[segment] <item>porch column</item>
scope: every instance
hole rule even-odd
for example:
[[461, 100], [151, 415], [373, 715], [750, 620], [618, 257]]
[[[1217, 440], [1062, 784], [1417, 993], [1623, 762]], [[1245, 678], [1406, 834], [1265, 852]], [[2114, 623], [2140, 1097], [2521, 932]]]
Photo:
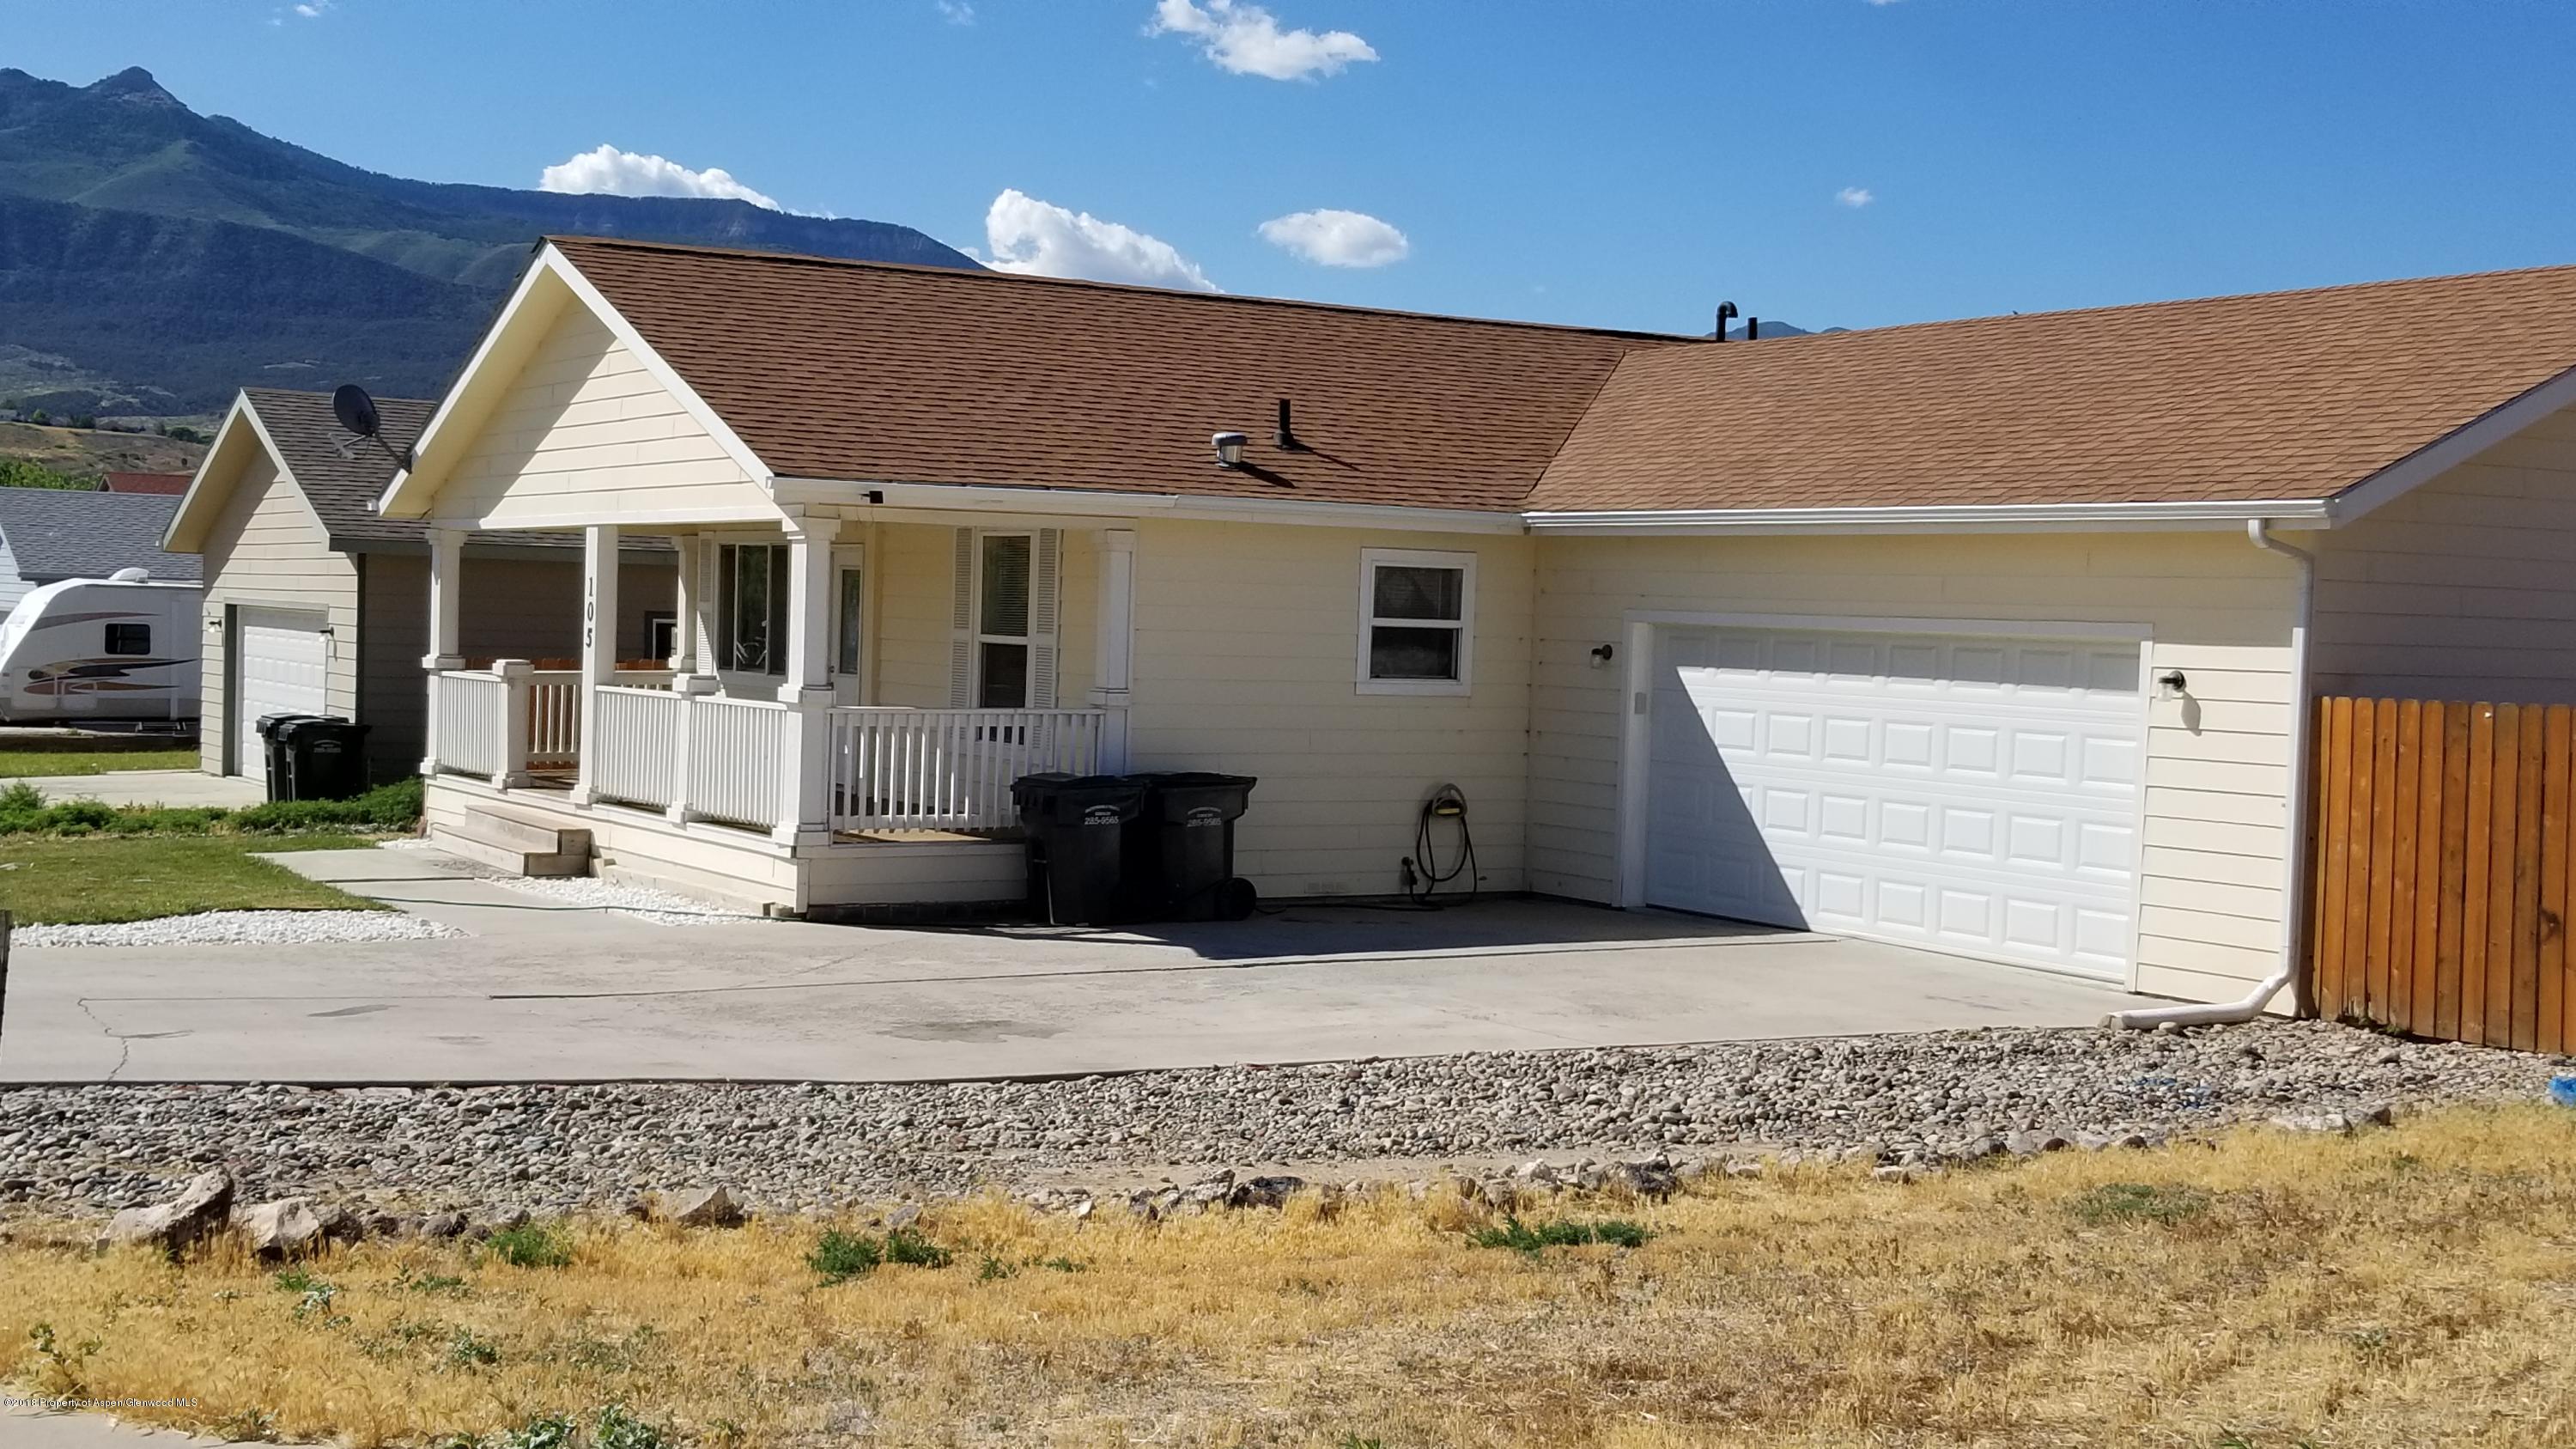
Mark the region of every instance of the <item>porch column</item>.
[[677, 565], [675, 579], [673, 651], [666, 664], [677, 676], [692, 673], [696, 650], [698, 597], [697, 561], [700, 542], [695, 534], [680, 534], [673, 537]]
[[834, 692], [828, 672], [829, 652], [831, 547], [841, 525], [838, 517], [791, 515], [785, 521], [789, 568], [788, 636], [784, 678], [779, 697], [788, 706], [786, 759], [778, 821], [772, 837], [785, 845], [828, 843], [831, 824], [830, 729]]
[[439, 672], [462, 669], [464, 662], [460, 652], [461, 551], [465, 535], [462, 530], [432, 526], [424, 531], [429, 548], [429, 647], [421, 662], [426, 696], [425, 753], [419, 769], [423, 776], [435, 776], [439, 765]]
[[1094, 684], [1088, 695], [1090, 704], [1105, 711], [1098, 768], [1103, 773], [1125, 773], [1129, 767], [1128, 714], [1132, 673], [1132, 645], [1136, 532], [1131, 529], [1105, 529], [1097, 533], [1098, 593], [1096, 624]]
[[591, 525], [584, 529], [584, 604], [578, 716], [578, 758], [576, 783], [571, 797], [576, 805], [594, 801], [601, 741], [598, 732], [597, 687], [612, 683], [615, 677], [620, 527], [615, 525]]

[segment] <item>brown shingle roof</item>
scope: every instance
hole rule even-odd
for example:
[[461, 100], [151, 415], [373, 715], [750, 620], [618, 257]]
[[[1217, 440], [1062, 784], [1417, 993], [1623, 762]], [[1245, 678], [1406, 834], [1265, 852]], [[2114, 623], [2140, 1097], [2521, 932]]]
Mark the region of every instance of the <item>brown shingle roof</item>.
[[185, 472], [173, 473], [109, 470], [102, 474], [104, 490], [113, 493], [134, 493], [172, 495], [184, 494], [193, 475]]
[[1639, 351], [1622, 362], [1527, 501], [1534, 511], [2289, 500], [2330, 497], [2576, 365], [2576, 266], [1898, 327], [1742, 344]]
[[[243, 394], [333, 540], [421, 541], [426, 525], [422, 521], [389, 519], [374, 513], [372, 504], [390, 482], [398, 464], [387, 449], [357, 438], [338, 427], [329, 394], [270, 388], [243, 388]], [[379, 397], [381, 435], [394, 451], [404, 449], [420, 434], [437, 405], [432, 401]]]
[[[582, 238], [553, 243], [770, 468], [783, 476], [938, 484], [1005, 485], [1481, 509], [1516, 508], [1621, 355], [1678, 340], [1651, 335], [1472, 320], [996, 274]], [[1215, 468], [1208, 437], [1228, 429], [1250, 435], [1246, 471]], [[1295, 433], [1308, 450], [1284, 453], [1272, 442], [1278, 399], [1293, 400]]]

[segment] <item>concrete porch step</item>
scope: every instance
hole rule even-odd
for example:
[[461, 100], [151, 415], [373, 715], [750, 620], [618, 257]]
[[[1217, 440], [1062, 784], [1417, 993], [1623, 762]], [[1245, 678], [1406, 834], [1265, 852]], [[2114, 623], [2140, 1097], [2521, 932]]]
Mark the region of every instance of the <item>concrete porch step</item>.
[[430, 840], [460, 856], [499, 869], [530, 877], [587, 875], [592, 854], [592, 835], [586, 828], [560, 826], [540, 816], [477, 803], [458, 816], [432, 826]]

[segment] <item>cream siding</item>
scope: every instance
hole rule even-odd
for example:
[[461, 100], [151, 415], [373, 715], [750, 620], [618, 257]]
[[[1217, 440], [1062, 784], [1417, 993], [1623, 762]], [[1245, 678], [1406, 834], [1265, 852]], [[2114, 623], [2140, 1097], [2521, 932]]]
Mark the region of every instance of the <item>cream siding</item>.
[[1593, 667], [1593, 647], [1622, 644], [1629, 611], [1994, 621], [2094, 622], [2147, 628], [2154, 671], [2184, 670], [2191, 699], [2150, 704], [2140, 892], [2139, 990], [2202, 999], [2232, 998], [2276, 966], [2281, 942], [2290, 686], [2288, 641], [2295, 584], [2287, 567], [2232, 534], [2165, 534], [1622, 539], [1545, 537], [1537, 542], [1536, 655], [1531, 704], [1528, 883], [1536, 891], [1594, 901], [1616, 900], [1618, 790], [1626, 669]]
[[[426, 683], [420, 661], [428, 649], [428, 560], [424, 555], [373, 553], [361, 556], [363, 610], [361, 720], [371, 726], [368, 741], [371, 774], [380, 781], [416, 771], [425, 750]], [[580, 653], [582, 574], [578, 555], [568, 551], [561, 560], [465, 558], [459, 625], [461, 653], [468, 658], [573, 659]], [[620, 568], [618, 657], [641, 658], [646, 646], [645, 612], [675, 609], [675, 575], [670, 563], [627, 557]]]
[[2320, 540], [2313, 662], [2320, 692], [2512, 702], [2576, 703], [2576, 409], [2554, 416]]
[[[1137, 525], [1131, 756], [1138, 770], [1221, 770], [1260, 778], [1237, 834], [1237, 869], [1269, 897], [1389, 896], [1401, 890], [1400, 859], [1414, 855], [1419, 808], [1436, 787], [1453, 782], [1465, 793], [1485, 890], [1521, 890], [1533, 544], [1526, 538], [1145, 520]], [[1465, 696], [1361, 695], [1356, 688], [1361, 555], [1368, 548], [1462, 551], [1477, 554], [1473, 690]], [[1077, 654], [1089, 652], [1089, 621], [1068, 619], [1068, 640]], [[1435, 844], [1451, 850], [1450, 832], [1440, 826]]]
[[208, 532], [202, 553], [205, 584], [201, 758], [205, 771], [221, 773], [232, 732], [227, 715], [228, 665], [226, 607], [290, 609], [322, 615], [331, 628], [327, 676], [328, 710], [354, 716], [357, 698], [359, 619], [358, 573], [352, 558], [332, 550], [324, 528], [299, 489], [281, 475], [264, 449], [254, 452]]
[[36, 586], [20, 573], [14, 552], [4, 535], [0, 535], [0, 618], [13, 610], [19, 601]]
[[[873, 636], [874, 703], [887, 707], [948, 708], [955, 528], [939, 524], [846, 525], [843, 540], [868, 544], [866, 567], [875, 575], [869, 587], [877, 618]], [[1096, 674], [1094, 627], [1100, 530], [1086, 527], [1063, 527], [1060, 548], [1057, 708], [1083, 708]], [[1024, 527], [994, 530], [1028, 532]]]
[[431, 510], [436, 517], [498, 528], [552, 526], [679, 516], [776, 517], [767, 494], [604, 323], [582, 306], [567, 307], [504, 393], [444, 483]]

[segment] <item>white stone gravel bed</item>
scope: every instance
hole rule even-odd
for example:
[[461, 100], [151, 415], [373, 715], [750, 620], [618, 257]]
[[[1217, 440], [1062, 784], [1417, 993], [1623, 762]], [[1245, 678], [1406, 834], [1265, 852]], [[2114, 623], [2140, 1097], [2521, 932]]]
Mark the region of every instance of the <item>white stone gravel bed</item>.
[[2139, 1145], [2274, 1116], [2539, 1098], [2565, 1059], [2395, 1040], [2325, 1023], [2277, 1021], [2172, 1034], [2026, 1028], [1653, 1049], [1484, 1054], [1280, 1068], [1218, 1068], [1051, 1081], [910, 1085], [518, 1085], [469, 1089], [121, 1086], [0, 1089], [0, 1199], [36, 1211], [112, 1209], [156, 1198], [208, 1163], [230, 1163], [254, 1198], [310, 1193], [344, 1203], [555, 1210], [619, 1201], [641, 1189], [721, 1181], [756, 1205], [795, 1209], [993, 1184], [1013, 1187], [1267, 1162], [1328, 1176], [1334, 1163], [1657, 1153], [1709, 1161], [1761, 1146], [1933, 1163], [2036, 1147], [2053, 1133], [2081, 1146]]
[[766, 918], [658, 889], [581, 877], [559, 878], [524, 878], [495, 875], [494, 884], [564, 903], [615, 910], [619, 915], [667, 926], [715, 925]]
[[109, 924], [19, 926], [10, 934], [14, 948], [133, 947], [176, 945], [267, 945], [374, 942], [456, 937], [466, 932], [397, 911], [333, 910], [245, 910], [207, 912]]

